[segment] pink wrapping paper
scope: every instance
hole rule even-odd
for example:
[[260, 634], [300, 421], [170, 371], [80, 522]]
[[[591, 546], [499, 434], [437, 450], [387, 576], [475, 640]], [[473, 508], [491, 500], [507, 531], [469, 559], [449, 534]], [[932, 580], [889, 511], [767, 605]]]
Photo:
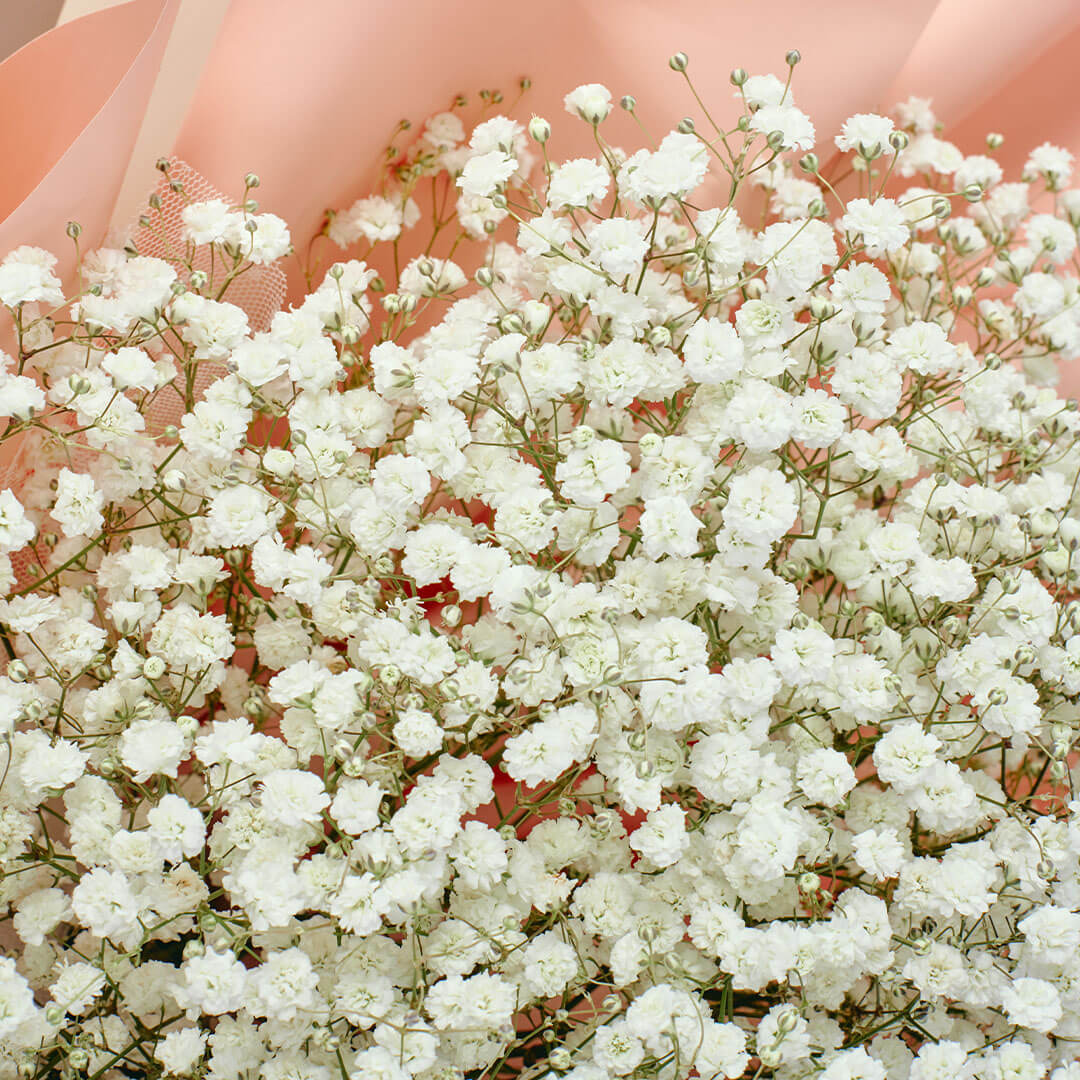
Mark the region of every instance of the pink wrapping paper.
[[[402, 116], [418, 123], [462, 93], [495, 86], [513, 99], [520, 76], [530, 75], [534, 86], [516, 110], [523, 119], [536, 112], [558, 122], [551, 148], [556, 157], [591, 152], [590, 132], [561, 109], [564, 92], [583, 81], [604, 81], [616, 96], [633, 93], [646, 126], [658, 135], [698, 109], [682, 78], [667, 68], [668, 55], [687, 50], [696, 87], [720, 117], [733, 118], [730, 68], [783, 72], [785, 49], [796, 47], [804, 54], [794, 81], [796, 100], [814, 118], [823, 157], [842, 119], [854, 111], [883, 110], [912, 93], [931, 98], [950, 138], [968, 153], [981, 152], [989, 129], [1007, 135], [1000, 159], [1015, 176], [1031, 148], [1046, 139], [1066, 145], [1080, 157], [1080, 115], [1072, 108], [1080, 78], [1074, 59], [1080, 40], [1080, 7], [1075, 0], [1040, 0], [1019, 12], [1013, 0], [910, 0], [903, 4], [840, 0], [774, 0], [766, 10], [742, 0], [680, 0], [659, 7], [654, 0], [551, 0], [541, 11], [496, 0], [407, 0], [391, 5], [345, 0], [231, 0], [173, 151], [224, 192], [235, 194], [246, 171], [261, 174], [260, 202], [289, 221], [299, 248], [319, 226], [326, 208], [344, 206], [371, 187], [379, 155]], [[81, 221], [87, 247], [103, 240], [180, 0], [134, 0], [45, 33], [0, 65], [1, 126], [9, 152], [0, 182], [0, 251], [28, 242], [51, 248], [69, 269], [73, 252], [63, 230], [68, 219]], [[604, 128], [610, 140], [635, 146], [642, 136], [618, 110]], [[295, 297], [302, 283], [292, 260], [289, 285]]]
[[[689, 52], [694, 82], [705, 101], [731, 120], [735, 118], [731, 68], [785, 72], [785, 50], [798, 47], [805, 58], [797, 73], [796, 96], [823, 133], [832, 132], [852, 108], [876, 105], [917, 42], [936, 6], [933, 0], [914, 0], [904, 5], [867, 5], [860, 0], [834, 0], [825, 19], [821, 7], [798, 0], [775, 0], [765, 21], [758, 6], [738, 0], [690, 0], [658, 7], [654, 0], [613, 0], [585, 5], [573, 0], [553, 0], [540, 11], [495, 0], [448, 4], [433, 0], [387, 5], [331, 0], [296, 6], [291, 0], [233, 0], [176, 146], [176, 153], [227, 191], [250, 169], [262, 176], [261, 200], [289, 221], [297, 238], [311, 235], [327, 207], [345, 206], [374, 180], [377, 158], [401, 117], [417, 121], [448, 106], [459, 91], [474, 99], [479, 88], [499, 88], [512, 100], [521, 76], [530, 75], [534, 84], [516, 112], [527, 120], [531, 112], [547, 116], [556, 126], [551, 151], [557, 158], [595, 152], [589, 129], [563, 112], [562, 96], [581, 82], [604, 82], [616, 96], [635, 94], [644, 124], [659, 137], [697, 107], [683, 79], [668, 68], [667, 58], [679, 49]], [[642, 136], [630, 119], [616, 112], [604, 126], [609, 141], [636, 144]]]
[[6, 148], [4, 168], [0, 174], [0, 252], [25, 243], [46, 247], [60, 257], [62, 272], [73, 265], [74, 249], [64, 230], [69, 219], [81, 223], [89, 246], [101, 242], [125, 173], [180, 0], [139, 0], [69, 22], [33, 40], [0, 65], [0, 143]]

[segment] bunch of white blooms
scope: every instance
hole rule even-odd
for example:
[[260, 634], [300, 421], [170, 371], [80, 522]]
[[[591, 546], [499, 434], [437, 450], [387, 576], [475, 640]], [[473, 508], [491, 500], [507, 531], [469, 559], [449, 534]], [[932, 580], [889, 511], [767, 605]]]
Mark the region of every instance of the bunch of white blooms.
[[0, 1078], [193, 1076], [213, 1080], [440, 1080], [778, 1077], [782, 1080], [1078, 1080], [1080, 1068], [1080, 804], [1073, 767], [1080, 722], [1080, 412], [1054, 391], [1059, 365], [1080, 361], [1080, 283], [1074, 273], [1080, 206], [1066, 151], [1039, 146], [1018, 182], [940, 138], [927, 101], [845, 121], [828, 170], [814, 153], [815, 127], [794, 103], [789, 77], [732, 72], [737, 123], [688, 118], [656, 145], [630, 152], [610, 143], [612, 93], [591, 83], [566, 95], [569, 123], [589, 126], [596, 155], [556, 161], [551, 123], [492, 114], [502, 95], [482, 94], [488, 116], [467, 135], [457, 104], [389, 154], [381, 189], [327, 218], [318, 240], [364, 251], [325, 270], [303, 262], [311, 294], [260, 329], [231, 297], [235, 279], [291, 250], [285, 225], [251, 201], [188, 202], [168, 260], [112, 249], [83, 255], [79, 291], [65, 293], [51, 254], [21, 247], [0, 262], [0, 298], [13, 326], [0, 377], [4, 452], [20, 450], [26, 476], [0, 495], [0, 756], [0, 913], [8, 924], [0, 967]]

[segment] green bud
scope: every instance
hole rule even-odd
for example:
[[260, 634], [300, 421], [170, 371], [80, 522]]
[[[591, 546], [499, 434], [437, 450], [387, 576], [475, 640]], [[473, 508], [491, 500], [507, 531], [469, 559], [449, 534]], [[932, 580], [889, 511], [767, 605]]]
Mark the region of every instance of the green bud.
[[529, 134], [532, 139], [542, 145], [546, 143], [550, 137], [551, 133], [551, 127], [548, 121], [538, 116], [533, 116], [529, 123], [528, 128]]

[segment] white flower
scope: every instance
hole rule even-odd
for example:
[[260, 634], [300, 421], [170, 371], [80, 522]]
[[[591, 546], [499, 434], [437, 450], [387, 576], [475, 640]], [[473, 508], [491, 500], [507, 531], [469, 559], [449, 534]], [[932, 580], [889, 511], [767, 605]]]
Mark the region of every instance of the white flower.
[[194, 1019], [200, 1014], [216, 1016], [237, 1010], [244, 1004], [248, 981], [247, 968], [229, 952], [207, 949], [203, 953], [185, 959], [181, 967], [183, 982], [173, 988], [172, 993], [178, 1004], [187, 1010], [189, 1018]]
[[72, 894], [72, 909], [79, 922], [96, 935], [102, 938], [118, 935], [122, 938], [137, 926], [138, 909], [130, 881], [124, 874], [96, 868], [81, 877]]
[[189, 747], [183, 731], [175, 722], [162, 718], [148, 718], [134, 721], [124, 732], [119, 741], [119, 755], [122, 764], [132, 772], [134, 779], [142, 783], [155, 775], [177, 776], [180, 763], [187, 755]]
[[181, 858], [195, 855], [202, 849], [205, 836], [205, 829], [202, 814], [178, 795], [166, 794], [148, 814], [149, 831], [166, 861], [178, 862]]
[[858, 198], [849, 201], [839, 227], [854, 237], [860, 238], [869, 257], [874, 258], [897, 251], [907, 243], [910, 233], [902, 209], [892, 199], [878, 198], [872, 202], [866, 199]]
[[546, 195], [548, 207], [554, 211], [570, 207], [585, 207], [604, 198], [609, 188], [610, 176], [607, 169], [592, 159], [582, 158], [565, 162], [552, 170]]
[[7, 1039], [23, 1023], [31, 1018], [36, 1010], [33, 991], [22, 974], [17, 970], [15, 960], [10, 957], [0, 957], [0, 1038]]
[[688, 556], [697, 550], [697, 535], [701, 527], [701, 522], [694, 514], [690, 505], [681, 496], [667, 495], [647, 500], [640, 524], [644, 550], [648, 558], [657, 559], [664, 555]]
[[518, 163], [512, 155], [497, 149], [470, 157], [456, 183], [465, 194], [471, 196], [490, 197], [517, 171]]
[[70, 1015], [77, 1016], [85, 1013], [105, 988], [106, 978], [102, 971], [91, 964], [83, 962], [74, 962], [64, 966], [48, 989], [54, 1002]]
[[778, 150], [812, 150], [814, 145], [816, 136], [815, 127], [807, 115], [791, 104], [776, 105], [764, 105], [753, 114], [750, 120], [750, 125], [753, 130], [767, 137], [779, 135]]
[[106, 355], [101, 364], [102, 370], [108, 373], [117, 389], [123, 390], [132, 388], [149, 390], [158, 386], [158, 373], [155, 363], [143, 349], [131, 347], [123, 347]]
[[181, 213], [186, 238], [192, 243], [197, 245], [222, 242], [226, 237], [231, 221], [232, 210], [224, 200], [216, 199], [201, 202], [191, 203], [184, 207]]
[[1023, 170], [1025, 179], [1041, 176], [1052, 191], [1067, 187], [1071, 179], [1072, 171], [1073, 155], [1065, 149], [1045, 142], [1031, 151]]
[[9, 307], [16, 307], [25, 303], [42, 303], [56, 307], [64, 303], [62, 283], [52, 271], [57, 259], [49, 253], [39, 248], [24, 246], [9, 252], [0, 263], [0, 302]]
[[854, 858], [858, 865], [877, 880], [882, 881], [895, 876], [902, 867], [904, 860], [904, 848], [894, 832], [871, 829], [859, 833], [853, 838]]
[[1014, 979], [1002, 994], [1002, 1001], [1011, 1022], [1044, 1033], [1053, 1030], [1063, 1017], [1063, 1007], [1055, 984], [1042, 979], [1025, 977]]
[[642, 150], [630, 156], [620, 168], [617, 176], [619, 192], [634, 202], [652, 207], [658, 206], [671, 197], [682, 198], [697, 188], [705, 178], [709, 164], [708, 151], [696, 135], [672, 132], [666, 135], [655, 152]]
[[289, 948], [273, 953], [266, 962], [254, 969], [249, 976], [254, 998], [244, 1002], [252, 1013], [279, 1022], [286, 1022], [294, 1018], [299, 1010], [312, 1007], [316, 1000], [317, 975], [308, 956], [298, 948]]
[[27, 420], [45, 407], [46, 398], [44, 393], [34, 380], [26, 377], [0, 373], [0, 415], [11, 417], [21, 420]]
[[685, 826], [685, 813], [678, 805], [666, 804], [647, 815], [644, 823], [629, 836], [629, 845], [659, 867], [669, 866], [678, 861], [690, 843]]
[[829, 806], [838, 804], [856, 784], [856, 776], [844, 754], [831, 748], [822, 747], [801, 756], [796, 771], [798, 786], [809, 801]]
[[319, 821], [322, 810], [329, 806], [331, 799], [319, 777], [313, 774], [290, 769], [277, 769], [262, 777], [261, 788], [261, 803], [264, 813], [269, 820], [290, 828], [305, 824], [314, 824]]
[[93, 478], [86, 474], [76, 474], [63, 467], [58, 475], [57, 499], [50, 513], [60, 523], [67, 536], [94, 535], [104, 521], [101, 512], [105, 502], [103, 494], [95, 488]]
[[643, 222], [616, 217], [603, 220], [588, 227], [587, 234], [590, 256], [604, 271], [618, 278], [639, 271], [650, 244], [645, 238], [646, 228]]
[[744, 349], [735, 328], [728, 323], [717, 319], [706, 318], [696, 321], [683, 342], [683, 351], [687, 371], [695, 381], [711, 385], [720, 384], [734, 379], [744, 364]]
[[4, 553], [18, 550], [31, 540], [36, 532], [35, 526], [26, 516], [22, 506], [10, 489], [0, 490], [0, 552]]
[[855, 114], [842, 124], [842, 133], [834, 139], [838, 148], [843, 151], [854, 150], [866, 158], [874, 158], [888, 152], [889, 138], [894, 129], [892, 119], [875, 114]]
[[732, 479], [723, 513], [725, 524], [739, 535], [754, 543], [771, 542], [779, 538], [794, 522], [797, 512], [797, 505], [792, 491], [780, 474], [760, 466], [756, 466]]
[[196, 1027], [184, 1027], [169, 1032], [154, 1048], [154, 1056], [161, 1064], [166, 1076], [185, 1076], [190, 1074], [202, 1057], [206, 1047], [207, 1035]]
[[564, 97], [564, 106], [571, 115], [577, 115], [591, 124], [598, 124], [606, 118], [611, 108], [611, 92], [601, 84], [586, 84], [578, 87]]

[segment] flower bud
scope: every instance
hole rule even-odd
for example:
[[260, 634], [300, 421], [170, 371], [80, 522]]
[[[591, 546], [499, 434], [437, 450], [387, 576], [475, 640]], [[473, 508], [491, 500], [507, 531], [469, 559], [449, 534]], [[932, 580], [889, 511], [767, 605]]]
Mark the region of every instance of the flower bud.
[[789, 67], [793, 68], [801, 61], [801, 53], [796, 48], [788, 52], [785, 57], [785, 61]]
[[550, 137], [551, 133], [551, 127], [547, 120], [537, 116], [533, 116], [530, 121], [528, 127], [528, 131], [531, 138], [538, 143], [542, 145], [546, 143]]
[[573, 1060], [570, 1052], [565, 1046], [557, 1046], [551, 1050], [548, 1056], [549, 1063], [553, 1069], [560, 1071], [565, 1071], [570, 1069]]
[[678, 52], [669, 57], [669, 65], [673, 71], [682, 73], [686, 71], [688, 66], [688, 55], [684, 52]]
[[631, 95], [624, 95], [620, 101], [620, 107], [626, 112], [633, 113], [636, 107], [636, 99]]
[[803, 171], [812, 174], [817, 174], [819, 167], [819, 160], [816, 154], [812, 153], [808, 153], [799, 158], [799, 164]]
[[798, 1016], [794, 1010], [782, 1012], [777, 1019], [776, 1027], [778, 1032], [781, 1036], [789, 1034], [795, 1029], [798, 1024]]
[[729, 77], [731, 83], [737, 87], [741, 87], [745, 84], [749, 77], [747, 71], [740, 67], [732, 70]]
[[638, 445], [640, 453], [642, 457], [652, 457], [660, 453], [663, 445], [663, 441], [661, 436], [654, 432], [648, 432], [640, 438]]
[[161, 678], [165, 673], [166, 669], [166, 665], [164, 661], [161, 657], [153, 656], [146, 659], [143, 665], [142, 672], [144, 676], [151, 681], [155, 681]]
[[573, 429], [570, 435], [570, 441], [573, 448], [579, 450], [584, 449], [593, 443], [596, 437], [596, 433], [594, 429], [588, 425], [582, 424]]
[[907, 132], [898, 130], [891, 133], [888, 140], [892, 149], [898, 153], [907, 148], [910, 140]]

